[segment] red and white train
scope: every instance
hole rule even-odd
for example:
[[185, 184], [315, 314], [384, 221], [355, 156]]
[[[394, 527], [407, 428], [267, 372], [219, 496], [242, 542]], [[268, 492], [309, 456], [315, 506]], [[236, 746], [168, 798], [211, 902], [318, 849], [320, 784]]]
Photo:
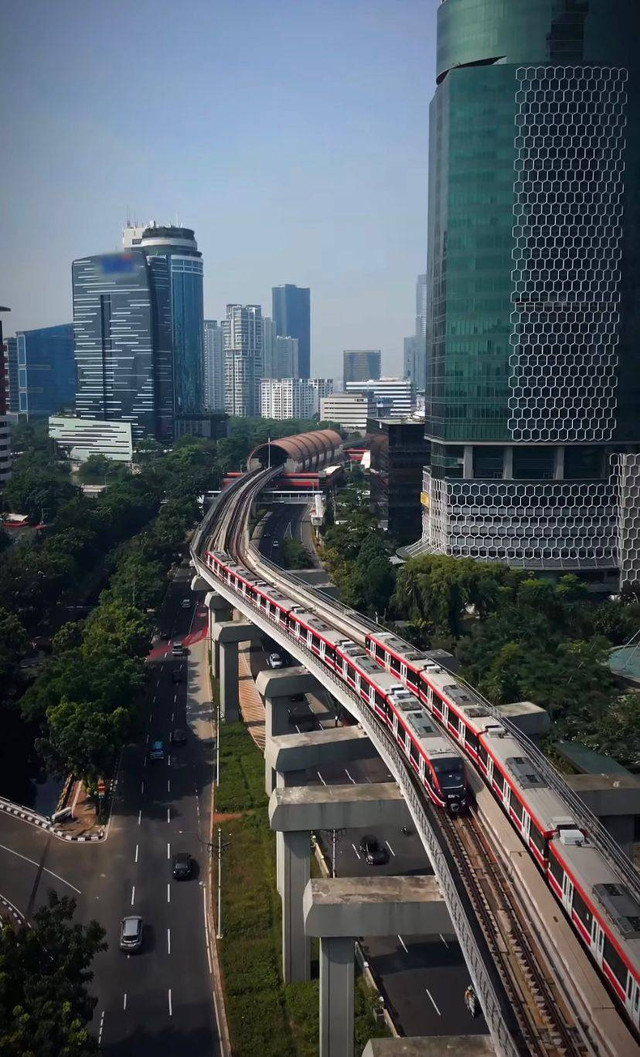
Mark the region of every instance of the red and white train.
[[[220, 550], [207, 552], [204, 560], [214, 576], [253, 605], [345, 682], [390, 730], [433, 803], [456, 815], [468, 806], [470, 795], [462, 754], [471, 759], [534, 858], [551, 889], [637, 1030], [640, 1026], [640, 903], [615, 871], [605, 854], [593, 845], [568, 811], [567, 806], [507, 727], [469, 690], [427, 656], [390, 633], [366, 633], [364, 649]], [[457, 742], [460, 753], [441, 735], [439, 727]]]

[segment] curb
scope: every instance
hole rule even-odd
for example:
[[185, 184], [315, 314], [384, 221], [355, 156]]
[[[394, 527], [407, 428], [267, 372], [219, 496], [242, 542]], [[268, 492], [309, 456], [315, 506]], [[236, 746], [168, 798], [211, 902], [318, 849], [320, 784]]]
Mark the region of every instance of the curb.
[[55, 827], [49, 818], [31, 811], [4, 798], [0, 798], [0, 811], [22, 820], [39, 828], [47, 831], [59, 839], [71, 842], [85, 843], [103, 841], [106, 835], [105, 830], [86, 836], [69, 834], [62, 830]]
[[3, 907], [12, 917], [17, 925], [21, 926], [26, 924], [26, 919], [16, 907], [7, 899], [4, 896], [0, 895], [0, 907]]

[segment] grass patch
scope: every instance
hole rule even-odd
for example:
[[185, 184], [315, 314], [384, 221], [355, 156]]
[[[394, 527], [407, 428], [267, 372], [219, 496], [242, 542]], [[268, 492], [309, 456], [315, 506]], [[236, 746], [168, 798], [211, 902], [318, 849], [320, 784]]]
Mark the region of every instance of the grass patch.
[[[241, 814], [223, 822], [222, 924], [223, 938], [220, 942], [220, 953], [225, 987], [226, 1005], [234, 1057], [317, 1057], [319, 1035], [319, 980], [283, 985], [281, 958], [281, 905], [276, 886], [275, 834], [270, 831], [264, 787], [264, 758], [242, 723], [223, 725], [220, 744], [220, 785], [216, 791], [216, 811], [221, 814]], [[378, 1025], [373, 1014], [375, 1000], [359, 977], [356, 983], [356, 1052], [360, 1054], [369, 1037], [379, 1037], [388, 1033]], [[317, 945], [314, 941], [312, 951], [317, 962]]]

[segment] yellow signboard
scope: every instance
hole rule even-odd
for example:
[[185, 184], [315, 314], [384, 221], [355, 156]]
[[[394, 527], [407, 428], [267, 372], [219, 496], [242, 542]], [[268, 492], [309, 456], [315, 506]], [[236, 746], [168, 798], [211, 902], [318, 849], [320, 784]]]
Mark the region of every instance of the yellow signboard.
[[421, 505], [427, 508], [431, 507], [430, 506], [430, 496], [424, 490], [421, 494]]

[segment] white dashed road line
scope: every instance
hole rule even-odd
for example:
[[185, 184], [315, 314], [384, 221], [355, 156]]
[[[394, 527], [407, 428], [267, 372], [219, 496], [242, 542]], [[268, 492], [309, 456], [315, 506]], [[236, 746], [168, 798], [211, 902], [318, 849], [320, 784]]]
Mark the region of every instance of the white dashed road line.
[[142, 814], [141, 810], [139, 810], [138, 823], [139, 826], [141, 823], [141, 818]]
[[439, 1016], [443, 1015], [439, 1009], [428, 988], [427, 987], [426, 992], [430, 999], [435, 1009]]
[[357, 784], [356, 783], [355, 779], [351, 776], [350, 772], [345, 767], [345, 773], [350, 780], [353, 784]]
[[169, 881], [167, 884], [167, 902], [170, 903], [171, 899], [171, 889]]
[[172, 1016], [172, 993], [170, 988], [168, 991], [168, 1000], [169, 1016]]
[[136, 885], [132, 886], [131, 903], [132, 907], [134, 905], [135, 895], [135, 886]]
[[354, 843], [352, 843], [352, 847], [357, 858], [360, 859], [361, 857]]
[[398, 937], [397, 937], [406, 953], [408, 954], [408, 950], [401, 936], [399, 934]]
[[127, 994], [125, 993], [123, 997], [123, 1010], [126, 1010], [127, 1006]]
[[167, 823], [170, 823], [170, 807], [167, 807]]
[[171, 855], [170, 847], [170, 843], [167, 843], [167, 859], [170, 859]]
[[168, 927], [167, 932], [167, 941], [168, 953], [170, 956], [171, 950], [171, 931]]
[[448, 945], [442, 934], [439, 934], [440, 938], [447, 949], [448, 949]]
[[103, 1010], [101, 1015], [99, 1028], [98, 1039], [98, 1043], [100, 1046], [102, 1037], [104, 1021], [105, 1014]]
[[325, 785], [327, 784], [325, 780], [319, 771], [317, 771], [318, 776], [323, 785]]
[[138, 862], [139, 852], [139, 846], [140, 845], [136, 844], [134, 861], [137, 865]]
[[386, 844], [392, 856], [395, 857], [395, 853], [396, 854], [391, 846], [388, 841], [385, 841]]

